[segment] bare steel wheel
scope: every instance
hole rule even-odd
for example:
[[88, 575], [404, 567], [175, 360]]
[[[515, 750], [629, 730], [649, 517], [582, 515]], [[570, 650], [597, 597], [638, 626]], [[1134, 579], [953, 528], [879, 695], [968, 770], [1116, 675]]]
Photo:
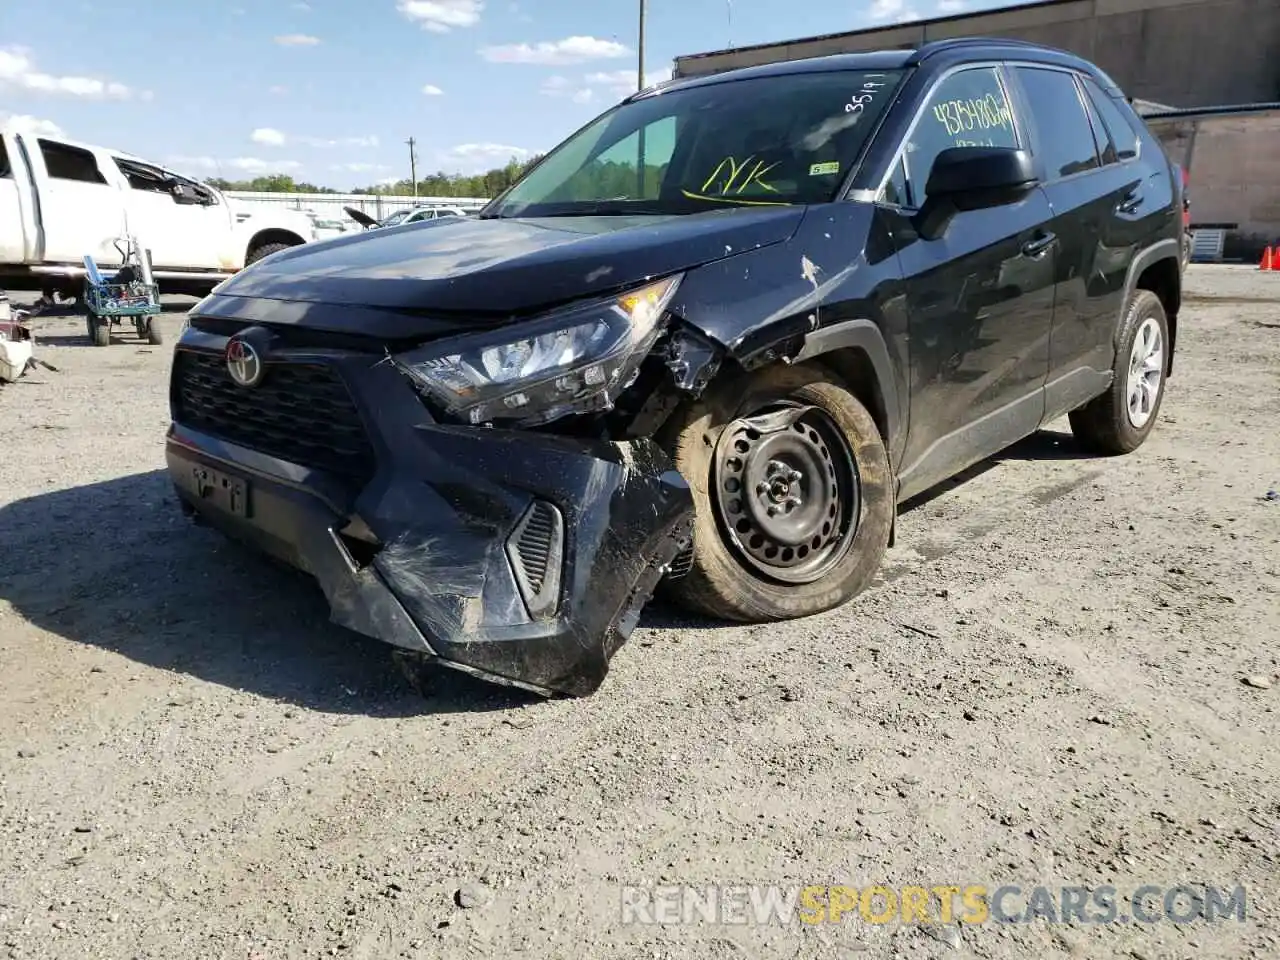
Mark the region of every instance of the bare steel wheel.
[[850, 600], [872, 581], [884, 556], [894, 512], [893, 485], [885, 445], [872, 414], [837, 376], [815, 362], [791, 366], [779, 365], [715, 381], [701, 397], [674, 415], [659, 438], [690, 485], [695, 505], [693, 551], [687, 574], [662, 584], [662, 591], [683, 605], [718, 618], [750, 622], [791, 619], [828, 610]]
[[847, 441], [829, 415], [816, 407], [791, 403], [732, 422], [723, 432], [717, 449], [715, 503], [732, 547], [743, 560], [768, 577], [788, 583], [810, 583], [822, 578], [838, 563], [856, 525], [860, 504], [860, 484]]

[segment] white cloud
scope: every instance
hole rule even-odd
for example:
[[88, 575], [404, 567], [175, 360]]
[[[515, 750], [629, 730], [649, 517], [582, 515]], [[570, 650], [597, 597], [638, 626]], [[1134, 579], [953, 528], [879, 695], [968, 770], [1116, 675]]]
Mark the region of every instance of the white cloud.
[[299, 162], [290, 160], [267, 160], [251, 157], [242, 157], [223, 160], [208, 156], [171, 156], [166, 159], [166, 163], [178, 170], [198, 170], [215, 174], [233, 173], [237, 172], [252, 174], [289, 173], [299, 170], [303, 166]]
[[[540, 87], [540, 92], [547, 96], [570, 99], [576, 103], [584, 104], [593, 102], [600, 98], [617, 101], [636, 92], [638, 79], [633, 68], [613, 71], [586, 73], [578, 82], [562, 75], [554, 75], [544, 80]], [[646, 87], [670, 78], [671, 67], [646, 71], [644, 79]]]
[[269, 88], [268, 92], [274, 95], [287, 95], [289, 92], [289, 88], [282, 85], [276, 85]]
[[408, 19], [417, 23], [425, 30], [438, 33], [447, 33], [454, 29], [474, 26], [479, 22], [484, 6], [483, 0], [399, 0], [397, 7], [400, 13]]
[[0, 88], [13, 87], [37, 93], [74, 96], [96, 99], [129, 99], [135, 93], [127, 86], [118, 82], [90, 77], [71, 75], [55, 75], [37, 70], [34, 60], [25, 48], [12, 47], [0, 48]]
[[290, 160], [265, 160], [251, 157], [233, 158], [225, 163], [234, 169], [248, 173], [262, 174], [267, 173], [280, 173], [296, 171], [302, 166], [299, 162]]
[[271, 128], [258, 128], [252, 132], [250, 138], [253, 142], [264, 145], [277, 146], [283, 146], [286, 142], [286, 137], [281, 131]]
[[443, 95], [443, 91], [440, 87], [430, 84], [428, 84], [422, 87], [422, 94], [428, 96], [439, 96]]
[[389, 169], [386, 165], [373, 163], [361, 162], [354, 162], [350, 163], [333, 164], [330, 169], [341, 172], [364, 173], [380, 172]]
[[966, 4], [965, 0], [940, 0], [937, 4], [937, 11], [941, 14], [952, 14], [960, 12], [966, 8]]
[[16, 114], [11, 114], [0, 112], [0, 128], [10, 124], [29, 131], [38, 136], [66, 137], [65, 131], [57, 124], [49, 120], [28, 115]]
[[513, 156], [522, 161], [532, 157], [535, 151], [520, 147], [488, 142], [463, 144], [453, 147], [438, 156], [445, 169], [460, 169], [466, 173], [480, 173], [506, 164]]
[[378, 137], [374, 135], [339, 138], [328, 138], [287, 134], [275, 128], [258, 128], [252, 131], [250, 138], [253, 142], [263, 145], [278, 147], [284, 146], [288, 143], [295, 143], [315, 148], [349, 147], [366, 149], [378, 147], [379, 143]]
[[585, 78], [586, 83], [594, 87], [600, 87], [620, 99], [637, 91], [638, 78], [635, 70], [617, 70], [606, 72], [599, 72], [588, 74]]
[[572, 36], [562, 40], [532, 44], [524, 43], [482, 47], [479, 54], [486, 60], [495, 63], [516, 63], [546, 65], [568, 65], [596, 60], [616, 58], [629, 55], [630, 51], [625, 45], [612, 41], [586, 36]]
[[289, 34], [275, 37], [274, 42], [279, 45], [286, 46], [313, 46], [321, 43], [320, 39], [314, 36], [303, 34]]
[[884, 21], [903, 22], [920, 19], [920, 14], [906, 6], [907, 0], [874, 0], [868, 13], [869, 17], [874, 20]]
[[297, 0], [291, 5], [293, 9], [302, 12], [312, 12], [312, 6], [304, 0]]
[[349, 147], [365, 149], [374, 148], [379, 145], [379, 138], [373, 135], [338, 138], [320, 138], [309, 136], [298, 136], [291, 138], [297, 142], [310, 147], [320, 148]]

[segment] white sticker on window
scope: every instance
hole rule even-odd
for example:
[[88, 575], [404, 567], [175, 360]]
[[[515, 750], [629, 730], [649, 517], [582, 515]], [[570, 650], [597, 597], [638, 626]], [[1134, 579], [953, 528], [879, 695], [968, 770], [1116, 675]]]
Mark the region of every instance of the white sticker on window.
[[841, 164], [837, 161], [813, 163], [809, 169], [809, 176], [820, 176], [838, 174]]

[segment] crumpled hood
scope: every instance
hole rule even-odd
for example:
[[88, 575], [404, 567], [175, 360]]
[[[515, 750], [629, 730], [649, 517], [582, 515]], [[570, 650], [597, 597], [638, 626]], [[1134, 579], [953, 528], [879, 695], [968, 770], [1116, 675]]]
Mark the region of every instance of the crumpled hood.
[[265, 299], [429, 313], [462, 314], [497, 319], [584, 296], [599, 294], [788, 239], [803, 219], [803, 206], [720, 209], [695, 215], [526, 219], [447, 218], [306, 244], [283, 251], [223, 282], [202, 313], [217, 313], [217, 300]]

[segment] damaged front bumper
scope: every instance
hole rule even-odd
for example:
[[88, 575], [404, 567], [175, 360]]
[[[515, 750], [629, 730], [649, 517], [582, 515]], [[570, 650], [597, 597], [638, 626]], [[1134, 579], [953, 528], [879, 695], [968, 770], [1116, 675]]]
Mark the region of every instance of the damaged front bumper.
[[[693, 507], [689, 489], [664, 452], [651, 441], [597, 442], [526, 432], [434, 424], [404, 378], [389, 365], [371, 363], [367, 355], [294, 358], [315, 378], [322, 367], [339, 378], [360, 413], [371, 458], [367, 475], [351, 469], [353, 440], [339, 433], [339, 454], [326, 469], [298, 461], [324, 462], [323, 452], [307, 444], [307, 418], [320, 415], [341, 426], [342, 416], [315, 396], [277, 410], [268, 401], [235, 409], [236, 395], [215, 382], [219, 353], [187, 350], [180, 343], [174, 365], [196, 369], [195, 377], [175, 368], [174, 419], [165, 444], [169, 472], [185, 512], [316, 577], [328, 600], [333, 622], [462, 671], [543, 694], [588, 695], [600, 687], [612, 656], [628, 638], [655, 586], [690, 540]], [[221, 407], [198, 393], [224, 391]], [[303, 389], [277, 371], [275, 376], [298, 394]], [[289, 452], [263, 453], [274, 439]], [[183, 409], [205, 410], [206, 416], [186, 417]], [[246, 426], [228, 417], [260, 417]], [[184, 339], [198, 342], [203, 335], [191, 331]]]

